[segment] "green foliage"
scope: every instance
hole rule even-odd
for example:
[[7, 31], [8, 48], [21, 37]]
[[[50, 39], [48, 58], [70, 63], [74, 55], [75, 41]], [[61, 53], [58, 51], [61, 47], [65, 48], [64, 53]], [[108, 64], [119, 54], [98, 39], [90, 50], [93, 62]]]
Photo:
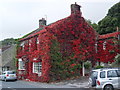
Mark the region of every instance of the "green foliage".
[[116, 55], [115, 59], [115, 63], [120, 64], [120, 54]]
[[96, 66], [95, 69], [98, 69], [103, 68], [105, 67], [98, 65], [100, 66]]
[[92, 65], [91, 63], [87, 61], [87, 62], [84, 63], [85, 68], [88, 69], [93, 66]]
[[59, 43], [55, 40], [50, 41], [52, 42], [51, 48], [50, 52], [51, 51], [50, 53], [51, 57], [51, 66], [52, 64], [51, 71], [51, 77], [55, 77], [53, 78], [53, 82], [57, 77], [58, 74], [60, 74], [62, 73], [58, 70], [61, 69], [65, 68], [58, 63], [62, 62], [62, 54], [60, 52]]
[[94, 29], [95, 30], [97, 31], [98, 29], [98, 25], [96, 23], [92, 23], [91, 20], [86, 20], [88, 24], [92, 26]]
[[65, 78], [70, 78], [76, 76], [80, 76], [80, 71], [79, 73], [81, 66], [81, 65], [74, 60], [71, 59], [69, 59], [75, 55], [72, 55], [68, 57], [63, 58], [62, 56], [63, 56], [61, 52], [60, 51], [60, 43], [56, 40], [51, 40], [52, 44], [50, 49], [51, 63], [52, 66], [51, 67], [50, 73], [51, 81], [62, 80], [67, 79]]
[[114, 6], [109, 9], [107, 16], [100, 21], [98, 23], [98, 27], [97, 32], [100, 34], [104, 34], [111, 33], [116, 31], [116, 27], [120, 27], [120, 2], [114, 5]]
[[119, 20], [120, 18], [120, 2], [117, 3], [109, 9], [108, 14], [106, 15], [113, 17], [118, 17]]
[[15, 44], [18, 42], [16, 40], [18, 39], [8, 38], [6, 39], [5, 39], [1, 41], [3, 47], [4, 46]]
[[16, 67], [14, 68], [17, 72], [18, 68], [17, 65], [18, 59], [15, 57], [13, 57], [13, 65]]

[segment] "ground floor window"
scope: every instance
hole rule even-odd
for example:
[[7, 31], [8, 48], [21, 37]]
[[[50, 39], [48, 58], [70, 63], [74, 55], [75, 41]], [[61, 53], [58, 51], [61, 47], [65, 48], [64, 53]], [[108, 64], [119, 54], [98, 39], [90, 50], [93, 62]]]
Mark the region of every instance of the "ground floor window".
[[25, 64], [22, 60], [22, 59], [17, 60], [19, 61], [18, 64], [18, 69], [21, 70], [25, 70]]
[[36, 74], [41, 75], [42, 67], [42, 66], [41, 62], [33, 62], [33, 73], [38, 73]]

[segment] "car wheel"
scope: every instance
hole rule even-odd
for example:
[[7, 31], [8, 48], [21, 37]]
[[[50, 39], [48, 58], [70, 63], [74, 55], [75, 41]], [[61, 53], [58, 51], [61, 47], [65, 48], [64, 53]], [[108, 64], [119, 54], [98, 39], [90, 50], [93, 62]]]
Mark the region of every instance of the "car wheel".
[[114, 90], [113, 86], [111, 85], [106, 85], [103, 90]]

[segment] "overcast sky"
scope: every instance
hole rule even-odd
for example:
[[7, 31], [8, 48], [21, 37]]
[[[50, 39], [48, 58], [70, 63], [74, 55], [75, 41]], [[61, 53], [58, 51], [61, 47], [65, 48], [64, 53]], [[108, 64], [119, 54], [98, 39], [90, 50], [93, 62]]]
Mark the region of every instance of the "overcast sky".
[[2, 40], [8, 38], [17, 38], [21, 37], [30, 32], [38, 28], [39, 26], [39, 22], [38, 24], [39, 19], [44, 18], [48, 19], [47, 20], [47, 24], [51, 23], [66, 17], [70, 15], [71, 11], [70, 10], [70, 5], [76, 2], [77, 2], [77, 4], [81, 5], [82, 16], [86, 19], [90, 19], [91, 21], [96, 23], [100, 20], [105, 17], [107, 13], [109, 8], [113, 6], [114, 4], [119, 2], [120, 0], [0, 0], [0, 36], [0, 40]]

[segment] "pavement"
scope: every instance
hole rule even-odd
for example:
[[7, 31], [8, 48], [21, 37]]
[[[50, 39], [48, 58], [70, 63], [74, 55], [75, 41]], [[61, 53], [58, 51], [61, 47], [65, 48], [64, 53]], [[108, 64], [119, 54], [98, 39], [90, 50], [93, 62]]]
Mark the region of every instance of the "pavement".
[[72, 87], [79, 88], [88, 88], [88, 81], [89, 77], [87, 76], [82, 76], [76, 79], [66, 80], [59, 82], [54, 83], [54, 84], [59, 85], [68, 85]]

